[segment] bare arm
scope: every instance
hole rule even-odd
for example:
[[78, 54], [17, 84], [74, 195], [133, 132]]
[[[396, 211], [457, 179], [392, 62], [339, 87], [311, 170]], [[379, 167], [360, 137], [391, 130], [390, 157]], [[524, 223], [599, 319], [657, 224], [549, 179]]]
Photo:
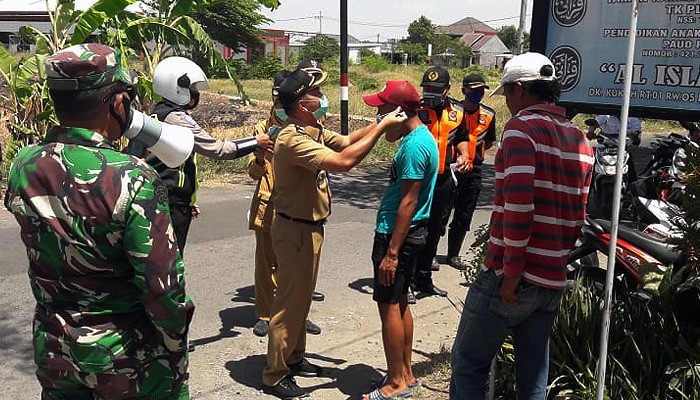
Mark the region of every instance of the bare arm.
[[[326, 157], [319, 166], [320, 169], [326, 170], [332, 172], [344, 172], [348, 171], [358, 164], [368, 154], [387, 127], [403, 122], [406, 118], [405, 114], [399, 112], [401, 108], [397, 108], [390, 116], [383, 119], [379, 124], [374, 123], [367, 127], [354, 132], [350, 136], [356, 137], [361, 134], [360, 139], [344, 148], [339, 152], [335, 152]], [[366, 134], [356, 133], [363, 129], [370, 129]]]
[[402, 198], [397, 213], [394, 231], [393, 231], [387, 252], [379, 266], [378, 280], [381, 285], [388, 286], [394, 284], [399, 252], [404, 243], [410, 227], [417, 203], [422, 181], [420, 180], [405, 180], [402, 186]]

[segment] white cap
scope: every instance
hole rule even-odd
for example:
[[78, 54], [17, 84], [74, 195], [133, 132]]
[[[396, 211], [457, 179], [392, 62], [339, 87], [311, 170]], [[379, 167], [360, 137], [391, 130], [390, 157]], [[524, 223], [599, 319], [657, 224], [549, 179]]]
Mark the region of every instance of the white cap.
[[[503, 88], [504, 84], [523, 81], [545, 80], [550, 81], [555, 79], [555, 73], [553, 64], [547, 57], [539, 53], [529, 52], [514, 57], [505, 64], [500, 85], [489, 95], [503, 95]], [[544, 75], [542, 69], [546, 65], [550, 66], [553, 73]]]

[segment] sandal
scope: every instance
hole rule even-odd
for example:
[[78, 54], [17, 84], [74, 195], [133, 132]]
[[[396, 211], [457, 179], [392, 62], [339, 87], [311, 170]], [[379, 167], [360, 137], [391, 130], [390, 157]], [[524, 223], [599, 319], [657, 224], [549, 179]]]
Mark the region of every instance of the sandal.
[[[386, 381], [388, 377], [387, 375], [382, 375], [382, 376], [378, 378], [371, 381], [369, 389], [372, 390], [379, 388], [385, 385]], [[422, 387], [422, 383], [417, 379], [411, 384], [407, 384], [408, 388], [412, 391], [418, 388]]]
[[412, 397], [413, 395], [412, 391], [408, 390], [404, 392], [398, 393], [393, 396], [389, 397], [384, 396], [381, 392], [379, 388], [378, 388], [365, 395], [367, 400], [388, 400], [403, 399]]

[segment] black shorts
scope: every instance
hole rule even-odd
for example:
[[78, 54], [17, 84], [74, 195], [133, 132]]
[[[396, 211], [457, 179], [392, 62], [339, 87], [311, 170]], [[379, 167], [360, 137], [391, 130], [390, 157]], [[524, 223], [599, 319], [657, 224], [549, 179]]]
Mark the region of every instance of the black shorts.
[[383, 286], [378, 283], [378, 270], [382, 260], [386, 254], [391, 238], [391, 234], [375, 233], [374, 242], [372, 252], [372, 258], [374, 274], [374, 285], [373, 300], [379, 303], [390, 304], [396, 304], [403, 297], [407, 294], [411, 279], [417, 260], [417, 256], [420, 249], [424, 246], [427, 235], [427, 229], [424, 224], [410, 229], [402, 247], [399, 252], [398, 261], [394, 285], [388, 286]]

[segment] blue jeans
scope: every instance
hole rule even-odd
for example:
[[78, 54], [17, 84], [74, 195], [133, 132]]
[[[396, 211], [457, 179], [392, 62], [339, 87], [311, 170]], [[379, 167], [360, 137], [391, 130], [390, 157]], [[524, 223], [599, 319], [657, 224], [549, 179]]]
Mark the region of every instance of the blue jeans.
[[562, 295], [561, 291], [549, 289], [522, 282], [517, 305], [506, 305], [501, 301], [499, 290], [501, 281], [492, 270], [488, 270], [481, 273], [468, 292], [451, 355], [452, 375], [450, 385], [450, 400], [483, 400], [491, 361], [504, 341], [508, 331], [512, 331], [514, 341], [517, 390], [517, 399], [545, 399], [548, 376], [549, 356], [549, 341], [554, 320], [557, 314]]

